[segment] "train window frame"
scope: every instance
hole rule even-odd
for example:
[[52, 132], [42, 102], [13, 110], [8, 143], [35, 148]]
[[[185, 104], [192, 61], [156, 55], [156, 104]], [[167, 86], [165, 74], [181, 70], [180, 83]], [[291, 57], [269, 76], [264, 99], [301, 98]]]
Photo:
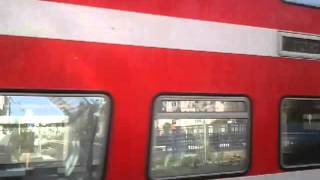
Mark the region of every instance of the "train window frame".
[[281, 169], [291, 171], [295, 170], [299, 170], [319, 168], [320, 166], [320, 160], [319, 163], [307, 163], [299, 165], [286, 165], [284, 164], [283, 151], [283, 146], [282, 148], [283, 143], [283, 139], [282, 135], [283, 129], [283, 118], [282, 114], [284, 106], [283, 108], [283, 105], [285, 100], [299, 100], [304, 101], [302, 100], [315, 101], [320, 101], [320, 97], [311, 96], [313, 97], [305, 96], [285, 96], [287, 97], [283, 97], [280, 102], [279, 115], [279, 157], [279, 164]]
[[285, 3], [292, 4], [293, 5], [302, 6], [310, 8], [320, 8], [320, 4], [318, 5], [314, 5], [309, 3], [305, 3], [291, 0], [281, 0]]
[[[147, 165], [147, 175], [149, 179], [154, 180], [184, 179], [204, 177], [208, 178], [213, 177], [215, 178], [235, 176], [240, 176], [246, 174], [249, 170], [251, 166], [252, 130], [252, 105], [251, 100], [248, 96], [238, 95], [240, 96], [232, 95], [222, 95], [198, 94], [161, 94], [156, 96], [153, 100], [152, 107], [150, 128], [149, 139], [148, 160]], [[161, 177], [154, 177], [152, 173], [152, 155], [154, 144], [154, 126], [155, 120], [162, 116], [157, 116], [156, 110], [162, 100], [175, 100], [179, 101], [188, 100], [197, 100], [230, 101], [239, 101], [244, 102], [246, 108], [246, 112], [222, 112], [225, 114], [233, 114], [233, 116], [231, 117], [226, 116], [222, 117], [218, 115], [216, 117], [212, 117], [205, 112], [203, 118], [208, 118], [208, 117], [220, 119], [236, 118], [241, 119], [247, 119], [246, 130], [246, 141], [247, 145], [245, 149], [246, 160], [247, 164], [243, 169], [234, 171], [225, 171], [209, 173], [201, 173], [189, 175], [184, 175]], [[198, 114], [193, 115], [189, 112], [185, 113], [185, 115], [189, 113], [189, 117], [184, 117], [181, 119], [200, 118]], [[243, 114], [246, 113], [246, 116], [239, 116], [235, 118], [236, 114]], [[220, 112], [215, 112], [216, 115]]]
[[279, 56], [285, 57], [302, 59], [311, 60], [320, 60], [320, 54], [316, 54], [301, 52], [296, 52], [292, 51], [284, 50], [283, 45], [283, 39], [286, 38], [296, 38], [300, 39], [311, 40], [320, 41], [320, 37], [319, 35], [311, 34], [299, 33], [295, 32], [283, 31], [279, 31], [278, 34], [278, 52]]
[[[19, 90], [21, 89], [15, 90], [8, 89], [0, 91], [0, 96], [10, 96], [33, 97], [64, 97], [71, 98], [75, 97], [90, 98], [102, 98], [109, 104], [105, 108], [106, 112], [102, 114], [106, 115], [103, 120], [104, 124], [103, 128], [105, 129], [105, 133], [103, 138], [101, 142], [102, 142], [102, 150], [101, 157], [102, 161], [100, 166], [101, 170], [97, 179], [101, 179], [101, 180], [105, 178], [107, 173], [106, 170], [108, 163], [108, 159], [109, 146], [111, 134], [112, 119], [113, 109], [113, 97], [109, 93], [101, 91], [93, 91], [71, 90]], [[0, 166], [0, 178], [9, 177], [7, 178], [18, 177], [22, 177], [28, 174], [30, 174], [29, 170], [33, 170], [27, 168], [21, 171], [15, 171], [9, 172], [3, 171], [3, 167], [5, 167], [9, 165], [4, 164]], [[65, 169], [57, 166], [57, 173], [64, 173]], [[45, 169], [50, 169], [50, 167], [42, 167], [40, 170], [41, 173]], [[17, 162], [16, 164], [22, 164]], [[36, 169], [38, 168], [34, 168], [34, 171]]]

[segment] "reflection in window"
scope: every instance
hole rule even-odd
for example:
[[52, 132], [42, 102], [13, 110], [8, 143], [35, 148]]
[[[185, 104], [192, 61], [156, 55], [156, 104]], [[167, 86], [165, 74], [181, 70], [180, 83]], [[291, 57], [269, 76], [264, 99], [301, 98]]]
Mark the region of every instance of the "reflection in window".
[[194, 112], [192, 113], [199, 112], [241, 112], [245, 111], [246, 107], [245, 103], [240, 101], [239, 102], [233, 101], [233, 102], [217, 100], [187, 100], [183, 101], [171, 100], [165, 100], [161, 102], [161, 112], [173, 113], [174, 112]]
[[305, 166], [320, 165], [320, 156], [318, 152], [320, 151], [320, 99], [302, 98], [287, 98], [282, 101], [281, 114], [281, 164], [284, 168], [288, 168]]
[[101, 178], [103, 169], [103, 164], [107, 125], [107, 117], [109, 113], [110, 101], [108, 97], [104, 96], [79, 95], [75, 96], [65, 96], [45, 94], [46, 95], [15, 95], [5, 94], [0, 97], [0, 167], [3, 172], [0, 176], [5, 177], [14, 176], [21, 179], [46, 179], [46, 178], [63, 180], [72, 179], [79, 179], [88, 180]]
[[171, 96], [161, 96], [157, 98], [154, 110], [152, 147], [152, 151], [150, 161], [150, 175], [156, 179], [160, 178], [162, 179], [178, 177], [185, 177], [201, 175], [208, 175], [230, 173], [238, 173], [247, 170], [249, 159], [248, 153], [249, 143], [249, 104], [247, 98], [225, 98], [225, 100], [221, 97], [216, 98], [214, 97]]

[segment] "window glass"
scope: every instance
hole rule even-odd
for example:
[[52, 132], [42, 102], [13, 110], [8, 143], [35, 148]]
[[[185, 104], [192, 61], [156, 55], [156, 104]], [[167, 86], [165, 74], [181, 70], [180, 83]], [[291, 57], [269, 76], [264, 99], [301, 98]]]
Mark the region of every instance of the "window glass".
[[304, 5], [316, 7], [320, 7], [320, 0], [284, 0], [284, 1], [292, 3]]
[[307, 34], [295, 33], [289, 32], [279, 31], [279, 50], [278, 52], [280, 56], [291, 57], [301, 58], [312, 59], [319, 59], [320, 57], [320, 37], [316, 35], [311, 34]]
[[302, 98], [287, 98], [282, 101], [281, 112], [281, 163], [284, 168], [292, 168], [297, 167], [319, 165], [320, 163], [320, 156], [318, 152], [320, 151], [320, 99]]
[[0, 100], [0, 177], [15, 177], [21, 179], [56, 179], [62, 180], [77, 179], [90, 180], [101, 179], [103, 171], [108, 119], [110, 111], [110, 100], [107, 96], [99, 95], [67, 95], [45, 94], [1, 94]]
[[283, 50], [291, 52], [305, 53], [314, 54], [320, 54], [320, 38], [317, 40], [303, 38], [293, 37], [289, 37], [283, 36], [283, 43], [282, 41], [283, 46]]
[[245, 98], [230, 97], [184, 96], [159, 96], [155, 102], [154, 108], [151, 150], [150, 164], [149, 171], [151, 177], [155, 179], [164, 179], [182, 177], [202, 176], [243, 172], [247, 170], [249, 161], [249, 148], [250, 144], [249, 139], [250, 126], [249, 101]]

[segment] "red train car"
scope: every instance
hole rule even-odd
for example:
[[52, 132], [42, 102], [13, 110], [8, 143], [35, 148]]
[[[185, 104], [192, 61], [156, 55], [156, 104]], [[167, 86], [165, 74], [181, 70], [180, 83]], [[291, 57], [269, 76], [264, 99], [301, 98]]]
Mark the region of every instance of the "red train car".
[[1, 0], [0, 5], [0, 56], [1, 60], [0, 97], [0, 177], [6, 179], [104, 179], [108, 180], [141, 179], [207, 179], [214, 178], [249, 179], [318, 179], [320, 163], [320, 88], [319, 69], [320, 49], [319, 0], [266, 0], [254, 1], [182, 0], [178, 1], [166, 0], [110, 0], [106, 1], [90, 0], [60, 0], [40, 1]]

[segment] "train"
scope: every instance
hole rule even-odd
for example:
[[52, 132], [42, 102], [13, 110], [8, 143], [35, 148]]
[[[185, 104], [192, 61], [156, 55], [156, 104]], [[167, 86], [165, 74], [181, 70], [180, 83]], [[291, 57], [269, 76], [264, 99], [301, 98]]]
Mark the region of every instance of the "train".
[[304, 179], [317, 180], [320, 175], [320, 123], [320, 80], [319, 76], [320, 62], [320, 0], [274, 0], [246, 1], [230, 0], [226, 1], [212, 0], [110, 0], [106, 1], [92, 0], [0, 0], [0, 179], [101, 180], [119, 180], [132, 179], [137, 180], [202, 179], [258, 180], [263, 179]]

